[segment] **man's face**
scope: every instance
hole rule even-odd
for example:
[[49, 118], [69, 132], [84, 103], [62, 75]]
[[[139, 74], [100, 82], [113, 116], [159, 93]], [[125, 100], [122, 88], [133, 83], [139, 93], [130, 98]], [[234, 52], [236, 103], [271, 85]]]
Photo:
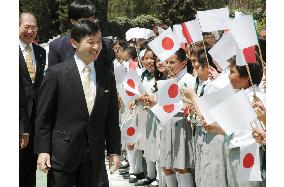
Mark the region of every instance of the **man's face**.
[[72, 46], [75, 48], [76, 48], [76, 53], [82, 61], [83, 61], [87, 64], [88, 64], [97, 59], [102, 48], [102, 42], [101, 33], [100, 31], [93, 35], [87, 35], [82, 38], [81, 38], [80, 42], [74, 41], [76, 40], [71, 39]]
[[20, 40], [26, 44], [30, 44], [35, 38], [37, 33], [37, 25], [36, 20], [34, 16], [30, 14], [24, 13], [21, 17], [21, 23], [19, 27], [19, 36]]

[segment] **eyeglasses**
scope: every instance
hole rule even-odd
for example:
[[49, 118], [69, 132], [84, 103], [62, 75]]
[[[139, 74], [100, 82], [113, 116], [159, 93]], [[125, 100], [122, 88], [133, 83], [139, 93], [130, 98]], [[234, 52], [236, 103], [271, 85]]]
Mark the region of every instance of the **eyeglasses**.
[[26, 25], [25, 27], [24, 25], [24, 29], [26, 32], [30, 30], [34, 32], [34, 31], [38, 31], [38, 27], [34, 26], [30, 26]]

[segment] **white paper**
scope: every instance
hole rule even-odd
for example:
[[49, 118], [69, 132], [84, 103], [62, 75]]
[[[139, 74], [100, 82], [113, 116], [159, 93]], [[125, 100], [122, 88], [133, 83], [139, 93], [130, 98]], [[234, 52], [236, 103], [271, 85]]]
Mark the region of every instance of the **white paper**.
[[234, 95], [234, 91], [230, 84], [229, 86], [228, 86], [224, 88], [219, 91], [203, 96], [199, 98], [198, 98], [197, 102], [201, 112], [206, 122], [209, 124], [216, 122], [216, 121], [212, 115], [210, 114], [210, 110], [217, 105], [228, 98]]
[[252, 107], [244, 91], [245, 90], [240, 91], [229, 98], [220, 103], [216, 106], [211, 109], [210, 112], [211, 115], [223, 129], [227, 135], [231, 135], [234, 131], [250, 131], [251, 127], [250, 122], [257, 118], [257, 116]]
[[[240, 146], [240, 159], [239, 176], [240, 182], [255, 181], [262, 181], [260, 167], [260, 166], [259, 145], [254, 141], [251, 143], [246, 145]], [[254, 156], [249, 158], [255, 158], [250, 160], [254, 160], [253, 163], [252, 167], [248, 167], [251, 165], [249, 164], [245, 164], [244, 161], [243, 161], [246, 155], [249, 156], [250, 154]], [[245, 165], [246, 167], [243, 166]]]
[[258, 42], [255, 27], [252, 15], [244, 15], [246, 16], [242, 16], [237, 19], [232, 20], [229, 24], [229, 28], [231, 32], [234, 37], [236, 42], [241, 50], [242, 49], [255, 45], [258, 45]]
[[245, 14], [241, 12], [237, 11], [235, 11], [235, 19], [237, 19], [241, 17], [241, 16], [245, 16]]
[[180, 93], [179, 89], [177, 89], [177, 96], [173, 98], [172, 99], [169, 95], [169, 91], [168, 91], [171, 85], [174, 85], [178, 87], [178, 84], [176, 80], [174, 79], [171, 79], [167, 80], [163, 80], [157, 81], [158, 93], [158, 101], [160, 106], [163, 105], [177, 103], [181, 100]]
[[228, 7], [225, 8], [215, 9], [203, 11], [197, 11], [197, 15], [201, 28], [202, 31], [205, 32], [210, 32], [220, 30], [225, 30], [228, 28], [229, 16], [229, 11]]
[[228, 32], [224, 34], [220, 40], [211, 48], [208, 52], [212, 57], [218, 64], [222, 69], [225, 69], [230, 64], [226, 61], [229, 59], [235, 55], [236, 55], [236, 51], [237, 45], [235, 41], [233, 36], [229, 30]]
[[159, 104], [154, 105], [151, 109], [151, 110], [160, 121], [163, 125], [167, 123], [171, 118], [179, 112], [182, 112], [183, 104], [183, 102], [181, 101], [179, 102], [174, 104], [174, 110], [170, 113], [168, 113], [164, 111], [163, 106], [159, 106]]
[[[180, 47], [180, 43], [175, 33], [173, 33], [170, 27], [168, 29], [161, 34], [148, 44], [148, 45], [155, 54], [157, 56], [158, 56], [161, 61], [164, 61], [175, 53]], [[167, 38], [171, 39], [173, 43], [173, 47], [169, 49], [164, 49], [162, 45], [162, 41], [166, 38]]]

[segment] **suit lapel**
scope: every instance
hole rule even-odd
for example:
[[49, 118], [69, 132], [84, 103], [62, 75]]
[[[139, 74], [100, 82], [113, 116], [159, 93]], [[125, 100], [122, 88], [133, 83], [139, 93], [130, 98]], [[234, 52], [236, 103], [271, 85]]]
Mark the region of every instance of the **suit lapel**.
[[98, 67], [97, 63], [94, 63], [96, 74], [96, 95], [93, 107], [91, 114], [91, 118], [92, 117], [96, 114], [94, 114], [96, 110], [99, 110], [101, 102], [103, 99], [104, 93], [104, 89], [103, 87], [105, 79], [104, 78], [104, 74], [100, 67]]
[[19, 63], [21, 64], [19, 64], [21, 71], [22, 69], [23, 74], [30, 82], [31, 84], [32, 82], [32, 81], [29, 74], [28, 69], [26, 65], [26, 63], [22, 52], [20, 46], [19, 49]]
[[83, 111], [89, 115], [88, 112], [87, 106], [84, 93], [82, 84], [79, 72], [75, 61], [74, 58], [70, 58], [66, 64], [66, 68], [68, 72], [67, 74], [70, 85], [75, 94], [76, 98], [78, 99], [78, 103], [81, 107]]
[[41, 53], [38, 49], [36, 45], [33, 44], [33, 48], [36, 62], [36, 71], [34, 84], [35, 86], [37, 82], [39, 79], [40, 81], [43, 75], [43, 73], [45, 66], [45, 64], [43, 64], [44, 59], [43, 61], [42, 57], [43, 59], [43, 54], [41, 54]]

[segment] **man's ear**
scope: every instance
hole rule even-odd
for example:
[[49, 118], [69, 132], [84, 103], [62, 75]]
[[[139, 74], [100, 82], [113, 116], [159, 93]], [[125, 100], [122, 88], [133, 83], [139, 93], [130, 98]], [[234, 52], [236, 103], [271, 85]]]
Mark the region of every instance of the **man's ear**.
[[78, 44], [78, 42], [76, 40], [72, 39], [70, 39], [71, 43], [72, 46], [74, 46], [72, 47], [76, 49]]

